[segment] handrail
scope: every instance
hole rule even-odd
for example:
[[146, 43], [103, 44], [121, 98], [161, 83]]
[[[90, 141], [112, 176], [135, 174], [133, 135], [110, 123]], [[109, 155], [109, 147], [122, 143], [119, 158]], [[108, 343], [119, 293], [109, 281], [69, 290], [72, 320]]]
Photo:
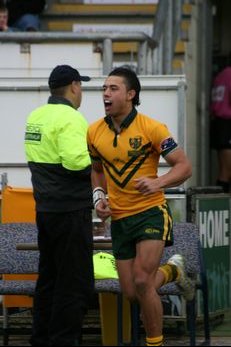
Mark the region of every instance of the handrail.
[[146, 34], [142, 32], [90, 32], [79, 33], [77, 32], [0, 32], [0, 42], [14, 42], [21, 43], [25, 42], [30, 43], [62, 41], [63, 40], [70, 42], [71, 41], [81, 41], [79, 42], [88, 41], [102, 41], [105, 39], [110, 39], [113, 41], [135, 41], [142, 42], [147, 41], [153, 44], [155, 44], [152, 39]]
[[118, 41], [119, 42], [127, 42], [136, 41], [140, 43], [139, 47], [138, 56], [138, 74], [147, 74], [147, 52], [148, 46], [153, 48], [157, 46], [157, 43], [150, 37], [146, 34], [142, 32], [86, 32], [82, 33], [72, 32], [7, 32], [0, 32], [0, 42], [4, 42], [29, 43], [61, 42], [63, 41], [76, 43], [79, 42], [93, 42], [97, 41], [102, 42], [103, 46], [102, 55], [103, 53], [103, 73], [104, 75], [108, 74], [111, 70], [113, 65], [113, 59], [112, 42]]
[[137, 58], [137, 70], [138, 74], [172, 74], [172, 63], [176, 42], [179, 36], [180, 30], [180, 25], [184, 0], [159, 0], [155, 14], [153, 13], [154, 18], [153, 25], [153, 32], [150, 38], [146, 33], [139, 31], [135, 32], [107, 31], [64, 32], [0, 32], [0, 42], [35, 43], [66, 41], [65, 42], [98, 42], [102, 43], [102, 51], [103, 75], [107, 74], [111, 71], [113, 64], [113, 51], [112, 42], [139, 42]]

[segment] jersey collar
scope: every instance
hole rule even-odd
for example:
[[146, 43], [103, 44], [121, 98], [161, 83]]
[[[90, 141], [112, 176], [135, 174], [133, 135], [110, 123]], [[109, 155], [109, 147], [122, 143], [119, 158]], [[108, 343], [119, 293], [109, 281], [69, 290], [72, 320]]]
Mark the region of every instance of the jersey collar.
[[[128, 128], [131, 123], [132, 123], [135, 118], [137, 114], [137, 111], [134, 107], [131, 112], [128, 115], [123, 121], [120, 126], [120, 130], [121, 132], [124, 128]], [[117, 147], [117, 137], [118, 133], [114, 126], [113, 122], [112, 121], [111, 116], [106, 116], [104, 119], [106, 123], [107, 123], [109, 127], [115, 134], [115, 136], [113, 142], [113, 147]]]
[[[128, 115], [123, 121], [120, 126], [121, 131], [124, 128], [128, 128], [128, 127], [132, 122], [135, 118], [137, 114], [137, 111], [134, 107], [131, 112]], [[115, 131], [115, 129], [110, 115], [104, 118], [105, 122], [108, 124], [109, 128]]]

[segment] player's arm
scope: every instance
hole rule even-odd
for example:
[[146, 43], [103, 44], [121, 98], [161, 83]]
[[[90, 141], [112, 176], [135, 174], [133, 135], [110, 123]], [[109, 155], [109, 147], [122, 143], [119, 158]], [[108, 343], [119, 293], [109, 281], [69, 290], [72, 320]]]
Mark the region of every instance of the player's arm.
[[93, 193], [93, 202], [94, 206], [97, 216], [103, 220], [103, 221], [107, 219], [111, 214], [111, 212], [107, 198], [107, 188], [106, 181], [103, 169], [103, 166], [99, 155], [93, 145], [92, 142], [90, 134], [90, 130], [88, 128], [87, 136], [87, 140], [89, 153], [91, 158], [92, 165], [91, 174], [91, 178]]
[[94, 189], [97, 187], [101, 187], [105, 192], [106, 194], [107, 190], [106, 181], [105, 176], [103, 171], [103, 167], [101, 162], [99, 161], [93, 161], [92, 164], [91, 181], [92, 179], [92, 188]]
[[142, 194], [146, 195], [154, 193], [158, 191], [162, 191], [167, 188], [174, 187], [178, 186], [191, 176], [192, 172], [192, 168], [190, 162], [186, 156], [183, 150], [177, 147], [173, 152], [168, 153], [165, 158], [166, 162], [170, 165], [170, 169], [167, 173], [162, 175], [155, 179], [147, 177], [141, 177], [135, 180], [135, 186]]
[[179, 146], [170, 133], [168, 135], [168, 130], [163, 124], [160, 128], [160, 137], [159, 144], [160, 152], [162, 156], [169, 165], [170, 167], [169, 171], [165, 174], [161, 176], [156, 179], [157, 183], [160, 187], [162, 189], [179, 186], [181, 184], [192, 175], [192, 166], [183, 149], [179, 147]]
[[170, 165], [170, 170], [165, 174], [159, 177], [159, 183], [162, 188], [168, 188], [178, 186], [187, 180], [192, 174], [192, 168], [191, 163], [185, 154], [185, 153], [182, 149], [178, 147], [173, 151], [166, 155], [165, 158], [166, 162]]
[[110, 215], [111, 217], [111, 212], [107, 198], [106, 193], [107, 193], [106, 180], [104, 175], [102, 163], [99, 161], [93, 161], [92, 164], [92, 169], [91, 176], [93, 192], [93, 201], [97, 216], [103, 220], [106, 220]]

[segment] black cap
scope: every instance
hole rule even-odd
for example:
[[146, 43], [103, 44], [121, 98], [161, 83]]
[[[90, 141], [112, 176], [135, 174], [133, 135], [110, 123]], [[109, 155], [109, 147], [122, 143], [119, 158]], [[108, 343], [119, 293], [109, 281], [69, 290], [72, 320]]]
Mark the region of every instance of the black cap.
[[50, 88], [54, 89], [65, 86], [70, 84], [74, 81], [90, 81], [90, 77], [86, 76], [81, 76], [77, 70], [68, 65], [57, 65], [52, 71], [49, 77], [48, 83]]

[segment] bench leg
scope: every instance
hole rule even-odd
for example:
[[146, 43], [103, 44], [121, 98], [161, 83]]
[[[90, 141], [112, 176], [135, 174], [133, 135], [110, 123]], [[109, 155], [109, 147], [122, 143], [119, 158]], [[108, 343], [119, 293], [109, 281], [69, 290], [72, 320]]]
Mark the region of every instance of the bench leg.
[[208, 293], [207, 282], [206, 284], [204, 279], [204, 282], [202, 290], [203, 304], [204, 324], [204, 328], [205, 344], [206, 346], [210, 346], [210, 333], [209, 316], [209, 310], [208, 297]]
[[9, 336], [8, 325], [9, 321], [8, 312], [8, 308], [3, 305], [3, 344], [4, 346], [8, 346], [9, 340]]
[[117, 293], [117, 342], [118, 346], [123, 346], [123, 296], [120, 292], [118, 295]]
[[191, 301], [186, 303], [187, 322], [187, 326], [189, 331], [190, 339], [190, 346], [196, 346], [196, 302], [195, 298]]

